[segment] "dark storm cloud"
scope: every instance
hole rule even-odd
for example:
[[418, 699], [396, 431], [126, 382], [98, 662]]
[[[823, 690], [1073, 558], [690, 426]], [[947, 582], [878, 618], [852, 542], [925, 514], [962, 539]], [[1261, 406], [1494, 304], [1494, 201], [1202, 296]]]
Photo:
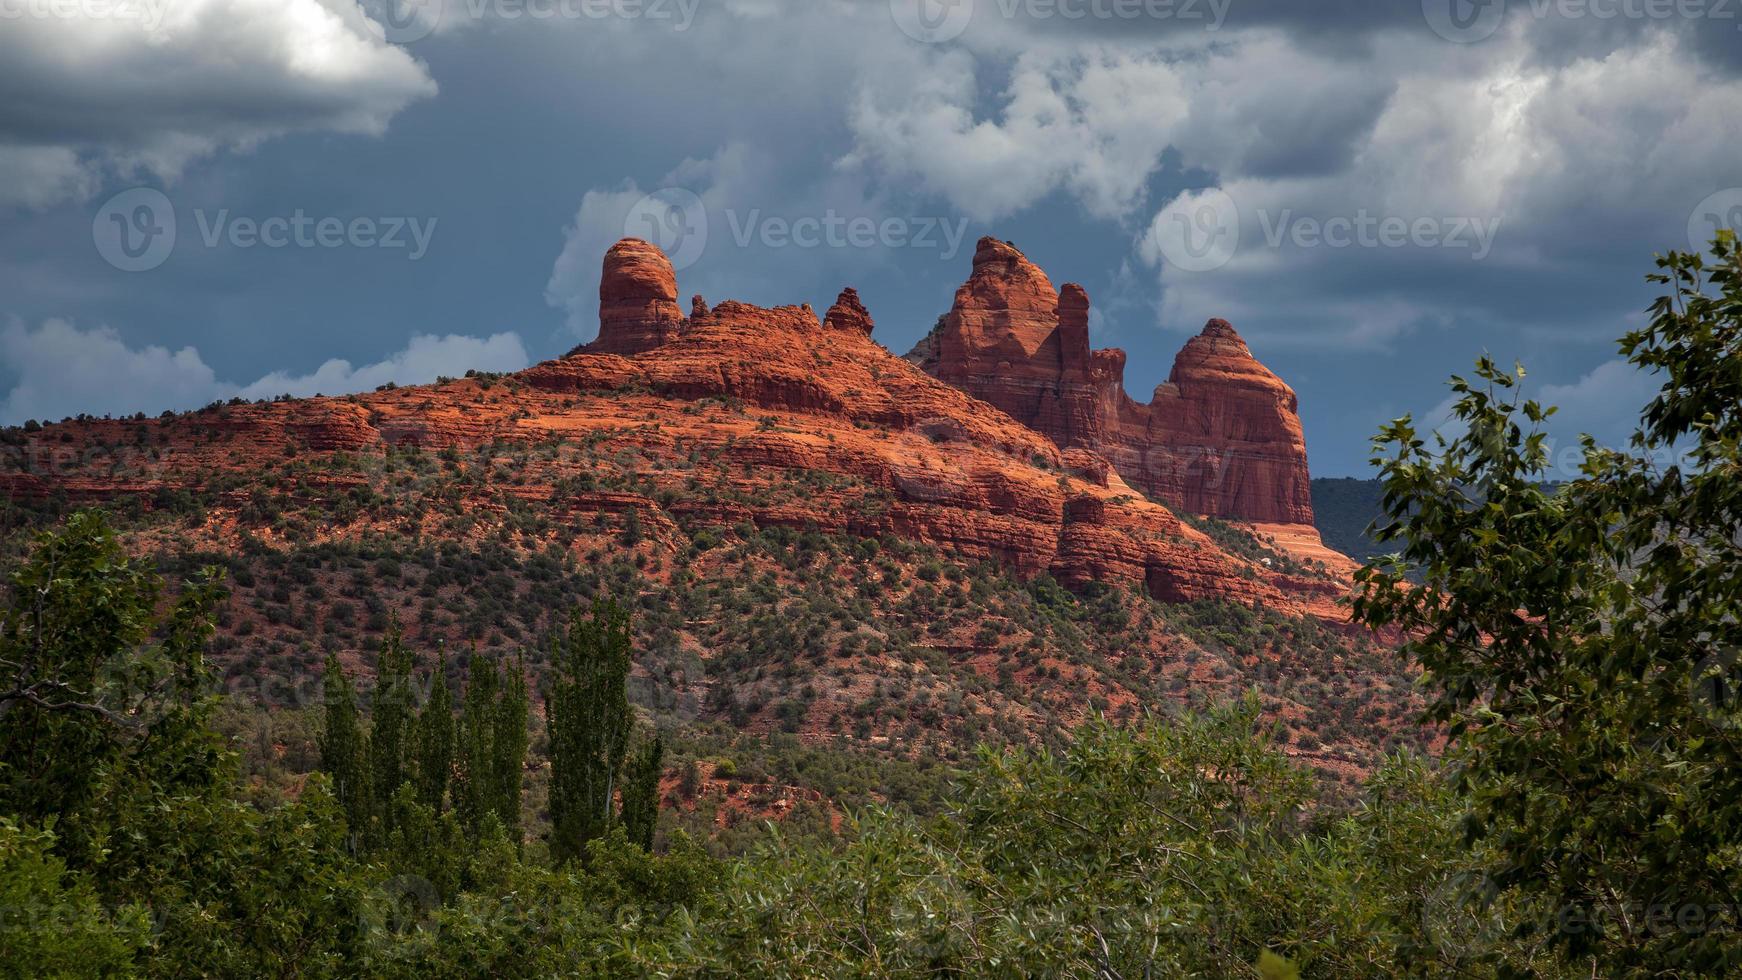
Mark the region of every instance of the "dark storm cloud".
[[[1213, 315], [1233, 316], [1271, 366], [1297, 384], [1318, 471], [1357, 472], [1373, 417], [1437, 403], [1441, 378], [1483, 348], [1527, 358], [1544, 382], [1586, 406], [1589, 387], [1613, 381], [1611, 338], [1650, 297], [1639, 281], [1653, 250], [1684, 245], [1701, 200], [1742, 183], [1732, 161], [1741, 136], [1733, 22], [1577, 16], [1514, 1], [1488, 35], [1463, 43], [1437, 35], [1422, 3], [1198, 2], [1196, 17], [1060, 17], [1056, 5], [975, 0], [968, 29], [938, 44], [915, 40], [888, 1], [703, 0], [692, 21], [503, 18], [495, 5], [450, 4], [430, 35], [400, 48], [381, 43], [348, 0], [206, 4], [187, 0], [173, 11], [225, 10], [164, 49], [105, 47], [113, 25], [27, 25], [0, 38], [0, 251], [0, 292], [9, 356], [0, 373], [12, 412], [55, 388], [52, 378], [18, 385], [18, 362], [78, 370], [82, 344], [115, 390], [146, 400], [179, 392], [240, 389], [268, 376], [360, 384], [409, 363], [448, 374], [509, 331], [534, 359], [563, 351], [590, 331], [599, 256], [646, 193], [675, 186], [703, 199], [711, 219], [709, 246], [679, 277], [684, 293], [825, 307], [841, 285], [857, 285], [877, 321], [877, 337], [899, 353], [926, 331], [967, 273], [967, 258], [909, 244], [804, 248], [756, 232], [750, 222], [850, 216], [954, 222], [1019, 241], [1057, 280], [1085, 282], [1096, 304], [1095, 331], [1129, 349], [1131, 389], [1143, 394], [1163, 377], [1182, 336]], [[265, 219], [302, 212], [318, 216], [440, 220], [420, 261], [373, 249], [244, 249], [202, 243], [195, 214]], [[1268, 246], [1257, 211], [1270, 223], [1385, 217], [1500, 220], [1489, 256], [1448, 248]], [[163, 266], [133, 275], [105, 263], [91, 237], [104, 200], [138, 182], [167, 190], [183, 228]], [[1167, 262], [1153, 235], [1172, 204], [1219, 186], [1247, 210], [1242, 251], [1223, 267], [1189, 275]], [[409, 357], [414, 336], [446, 339]]]

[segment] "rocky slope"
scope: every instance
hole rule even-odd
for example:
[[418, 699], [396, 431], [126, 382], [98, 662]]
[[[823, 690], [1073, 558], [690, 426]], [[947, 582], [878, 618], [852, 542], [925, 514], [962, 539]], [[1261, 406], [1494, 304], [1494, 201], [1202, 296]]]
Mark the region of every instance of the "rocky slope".
[[[1103, 455], [1047, 436], [877, 345], [871, 313], [849, 288], [820, 319], [812, 308], [694, 300], [682, 316], [671, 267], [653, 246], [626, 240], [606, 256], [597, 342], [514, 375], [469, 377], [344, 397], [219, 405], [158, 419], [86, 419], [0, 434], [0, 542], [16, 555], [25, 535], [71, 505], [100, 502], [116, 513], [131, 548], [160, 555], [173, 571], [214, 559], [229, 566], [238, 596], [217, 643], [233, 680], [303, 678], [306, 694], [326, 649], [359, 666], [392, 616], [419, 646], [475, 644], [489, 654], [530, 647], [529, 669], [539, 670], [538, 637], [571, 604], [603, 591], [632, 599], [638, 611], [637, 702], [674, 725], [719, 724], [907, 755], [923, 743], [944, 754], [987, 737], [1034, 737], [1100, 710], [1124, 714], [1261, 686], [1279, 718], [1303, 734], [1299, 752], [1343, 772], [1409, 715], [1408, 684], [1373, 643], [1343, 625], [1348, 563], [1294, 522], [1233, 524], [1150, 501]], [[1071, 302], [1044, 309], [1012, 249], [1009, 285], [980, 277], [987, 294], [1008, 293], [1002, 320], [1077, 318]], [[1182, 377], [1239, 376], [1240, 362], [1214, 335], [1182, 361]]]
[[1312, 508], [1305, 448], [1294, 391], [1256, 360], [1230, 324], [1214, 319], [1177, 354], [1169, 380], [1156, 388], [1149, 403], [1138, 403], [1123, 391], [1124, 350], [1090, 350], [1088, 334], [1089, 297], [1079, 285], [1068, 283], [1055, 290], [1047, 276], [1010, 243], [984, 237], [978, 244], [971, 274], [935, 330], [906, 356], [932, 375], [991, 403], [1062, 447], [1087, 449], [1106, 458], [1126, 481], [1152, 498], [1191, 513], [1265, 523], [1312, 525]]
[[[610, 249], [601, 286], [601, 335], [591, 346], [510, 377], [507, 396], [475, 379], [345, 397], [241, 405], [160, 420], [91, 421], [37, 432], [19, 449], [26, 470], [0, 474], [0, 484], [10, 496], [89, 496], [199, 489], [207, 474], [304, 452], [370, 454], [407, 446], [468, 452], [503, 441], [608, 440], [653, 460], [694, 453], [718, 455], [735, 474], [734, 489], [747, 493], [785, 473], [830, 474], [847, 488], [801, 500], [757, 506], [724, 499], [711, 503], [686, 493], [661, 503], [674, 474], [646, 473], [651, 493], [600, 492], [567, 497], [561, 503], [572, 520], [592, 511], [642, 510], [644, 520], [668, 517], [804, 527], [868, 538], [892, 536], [946, 547], [968, 558], [994, 560], [1026, 578], [1046, 572], [1071, 588], [1093, 583], [1137, 585], [1166, 602], [1218, 598], [1334, 617], [1342, 586], [1336, 574], [1281, 569], [1227, 551], [1165, 507], [1144, 498], [1101, 458], [1082, 448], [1063, 448], [984, 401], [924, 374], [871, 340], [872, 319], [852, 289], [845, 290], [822, 323], [808, 305], [762, 308], [729, 300], [710, 308], [698, 296], [689, 317], [677, 315], [671, 265], [654, 246], [630, 239]], [[152, 446], [145, 472], [129, 477], [106, 465], [75, 465], [44, 475], [42, 466], [75, 445]], [[565, 475], [559, 467], [528, 480], [521, 495], [554, 504], [552, 487]], [[1198, 360], [1217, 364], [1214, 348]]]

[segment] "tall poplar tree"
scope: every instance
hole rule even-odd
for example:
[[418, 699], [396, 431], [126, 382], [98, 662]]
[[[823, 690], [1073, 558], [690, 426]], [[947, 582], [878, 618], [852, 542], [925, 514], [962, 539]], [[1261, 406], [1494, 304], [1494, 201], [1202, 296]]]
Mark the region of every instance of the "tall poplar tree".
[[551, 659], [553, 670], [546, 708], [552, 766], [550, 797], [552, 858], [560, 863], [581, 855], [587, 842], [604, 834], [612, 823], [616, 779], [628, 747], [633, 717], [625, 692], [630, 665], [629, 613], [613, 599], [595, 600], [589, 616], [583, 616], [578, 608], [571, 615], [566, 632], [555, 637]]
[[414, 742], [415, 764], [414, 780], [417, 800], [438, 816], [443, 810], [452, 772], [455, 744], [455, 723], [446, 676], [446, 660], [444, 654], [439, 656], [431, 681], [430, 698], [418, 717]]
[[325, 706], [325, 726], [319, 740], [320, 768], [331, 778], [334, 795], [345, 815], [348, 826], [348, 843], [353, 855], [359, 851], [362, 835], [367, 831], [373, 798], [372, 780], [366, 766], [366, 748], [354, 686], [343, 670], [335, 653], [329, 653], [326, 659], [323, 683]]
[[407, 743], [413, 717], [410, 653], [405, 648], [399, 623], [395, 620], [384, 637], [377, 654], [376, 669], [377, 686], [373, 700], [372, 720], [368, 742], [370, 763], [374, 780], [374, 810], [383, 820], [382, 833], [389, 832], [393, 810], [392, 801], [399, 787], [407, 778]]
[[479, 654], [475, 647], [469, 655], [467, 683], [464, 690], [457, 739], [457, 764], [454, 775], [453, 800], [463, 825], [474, 838], [482, 831], [487, 814], [494, 812], [494, 795], [491, 791], [495, 734], [494, 711], [498, 698], [499, 680], [495, 665]]
[[529, 745], [528, 721], [529, 701], [523, 658], [517, 656], [513, 665], [503, 664], [498, 698], [492, 713], [495, 728], [491, 757], [492, 784], [494, 808], [511, 841], [518, 845], [521, 838], [521, 800], [525, 760]]
[[520, 839], [523, 775], [528, 743], [528, 699], [523, 660], [499, 665], [473, 651], [458, 732], [453, 799], [463, 825], [475, 836], [482, 833], [492, 818], [517, 845]]
[[659, 734], [655, 733], [648, 739], [643, 739], [630, 760], [621, 791], [622, 819], [629, 841], [651, 852], [659, 805], [659, 783], [663, 770], [663, 741]]

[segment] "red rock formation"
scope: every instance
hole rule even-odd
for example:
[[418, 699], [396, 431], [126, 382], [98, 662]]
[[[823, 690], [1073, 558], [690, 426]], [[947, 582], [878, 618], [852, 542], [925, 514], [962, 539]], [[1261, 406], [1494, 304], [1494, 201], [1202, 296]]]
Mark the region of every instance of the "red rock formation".
[[[1067, 285], [1068, 301], [1062, 299], [1044, 273], [1010, 244], [986, 236], [978, 242], [970, 278], [957, 291], [954, 304], [931, 335], [907, 356], [929, 373], [1005, 411], [1019, 421], [1053, 438], [1061, 447], [1078, 446], [1094, 449], [1100, 444], [1099, 420], [1088, 385], [1087, 296], [1077, 285]], [[1061, 309], [1070, 317], [1068, 331], [1061, 320]]]
[[1214, 320], [1178, 354], [1168, 382], [1158, 387], [1150, 404], [1137, 403], [1123, 392], [1124, 351], [1089, 349], [1087, 295], [1079, 285], [1066, 284], [1055, 292], [1047, 276], [1010, 244], [986, 237], [977, 244], [972, 273], [936, 329], [907, 356], [924, 370], [998, 407], [1065, 448], [1081, 448], [1103, 455], [1130, 484], [1166, 504], [1194, 513], [1272, 523], [1310, 524], [1312, 519], [1306, 454], [1293, 391], [1258, 361], [1226, 321]]
[[677, 303], [677, 290], [674, 271], [667, 257], [656, 246], [638, 239], [623, 239], [606, 253], [600, 285], [600, 330], [597, 338], [583, 348], [590, 353], [633, 354], [652, 349], [670, 341], [682, 331], [685, 319]]
[[[669, 316], [677, 291], [669, 266], [650, 245], [630, 241], [607, 254], [601, 309], [603, 346], [640, 349], [625, 355], [589, 348], [503, 378], [473, 378], [332, 398], [235, 405], [163, 419], [99, 421], [50, 426], [0, 448], [0, 494], [24, 498], [113, 496], [205, 487], [320, 452], [345, 457], [335, 477], [298, 483], [299, 505], [325, 523], [309, 532], [317, 539], [347, 539], [379, 530], [340, 504], [363, 479], [357, 461], [385, 456], [389, 447], [453, 448], [450, 465], [475, 465], [480, 448], [533, 443], [551, 450], [527, 455], [512, 484], [470, 479], [452, 484], [453, 508], [487, 519], [504, 492], [545, 508], [555, 520], [591, 524], [590, 516], [635, 510], [651, 535], [679, 538], [678, 523], [783, 525], [872, 538], [890, 536], [934, 544], [970, 559], [997, 561], [1026, 577], [1049, 572], [1067, 584], [1127, 583], [1168, 599], [1220, 598], [1337, 618], [1335, 575], [1304, 582], [1232, 552], [1133, 490], [1101, 455], [1076, 447], [1066, 450], [999, 410], [889, 354], [870, 338], [871, 318], [853, 290], [844, 290], [823, 325], [807, 305], [764, 308], [727, 300], [685, 321]], [[1044, 314], [1037, 304], [1045, 277], [1024, 272], [1013, 249], [981, 245], [1013, 278], [986, 277], [970, 286], [956, 320], [1011, 356], [1050, 350], [1079, 377], [1115, 364], [1086, 350], [1086, 297], [1071, 289]], [[1195, 405], [1201, 385], [1242, 377], [1223, 341], [1213, 336], [1180, 366], [1179, 399]], [[1092, 425], [1104, 421], [1094, 385], [1062, 399], [1053, 385], [1009, 385], [1002, 393]], [[246, 487], [232, 500], [215, 501], [201, 534], [247, 532], [269, 541], [275, 530], [246, 516]], [[600, 466], [630, 466], [612, 487], [576, 486]], [[1206, 407], [1181, 414], [1182, 425], [1221, 426], [1228, 420]], [[400, 531], [422, 533], [437, 517], [421, 513]], [[1066, 357], [1061, 332], [1074, 338]]]
[[1125, 454], [1141, 461], [1164, 496], [1177, 499], [1191, 512], [1243, 518], [1259, 522], [1312, 524], [1309, 475], [1295, 392], [1254, 358], [1247, 346], [1226, 320], [1214, 319], [1177, 354], [1168, 382], [1158, 386], [1150, 404], [1146, 443], [1153, 448], [1148, 454]]
[[855, 289], [847, 286], [840, 294], [838, 298], [825, 317], [824, 326], [831, 329], [849, 330], [868, 337], [871, 333], [874, 325], [869, 313], [863, 305]]

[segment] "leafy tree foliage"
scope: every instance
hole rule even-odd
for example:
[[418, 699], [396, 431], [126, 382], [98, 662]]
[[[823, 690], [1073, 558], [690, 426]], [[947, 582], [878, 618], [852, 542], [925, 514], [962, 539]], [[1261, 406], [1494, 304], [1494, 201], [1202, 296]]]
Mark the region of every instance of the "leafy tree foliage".
[[1522, 368], [1508, 373], [1484, 357], [1473, 379], [1453, 379], [1460, 434], [1428, 442], [1406, 417], [1386, 427], [1374, 442], [1385, 485], [1383, 538], [1403, 545], [1396, 559], [1367, 573], [1355, 611], [1370, 624], [1401, 629], [1437, 697], [1431, 713], [1457, 737], [1458, 781], [1469, 802], [1465, 834], [1487, 855], [1480, 893], [1535, 904], [1535, 915], [1507, 924], [1517, 935], [1540, 937], [1603, 975], [1733, 975], [1742, 969], [1742, 943], [1737, 937], [1742, 861], [1742, 448], [1742, 253], [1728, 232], [1712, 246], [1712, 258], [1675, 252], [1660, 258], [1652, 281], [1671, 287], [1651, 308], [1651, 323], [1621, 340], [1622, 354], [1663, 381], [1626, 450], [1605, 447], [1586, 436], [1578, 453], [1578, 477], [1552, 492], [1544, 487], [1553, 463], [1541, 424], [1553, 411], [1518, 396]]
[[660, 802], [660, 780], [663, 773], [664, 746], [662, 738], [657, 733], [649, 739], [644, 739], [631, 757], [621, 793], [621, 817], [628, 840], [646, 850], [652, 850]]
[[[209, 680], [201, 654], [210, 630], [207, 617], [222, 595], [216, 572], [205, 573], [185, 589], [166, 620], [157, 619], [158, 581], [148, 568], [128, 559], [105, 522], [93, 513], [71, 517], [63, 531], [40, 535], [33, 558], [11, 576], [11, 600], [0, 617], [0, 809], [31, 825], [56, 820], [56, 850], [75, 868], [91, 868], [101, 861], [104, 839], [121, 816], [115, 811], [124, 798], [210, 787], [216, 780], [217, 743], [203, 725], [211, 703], [202, 696]], [[164, 638], [154, 646], [146, 643], [154, 634]]]
[[455, 723], [446, 674], [446, 657], [441, 655], [431, 676], [429, 699], [418, 716], [414, 737], [416, 796], [421, 805], [438, 814], [443, 812], [454, 765]]
[[103, 906], [90, 880], [69, 874], [64, 861], [55, 855], [55, 836], [50, 830], [25, 830], [9, 817], [0, 817], [0, 973], [0, 977], [17, 978], [122, 975], [150, 941], [150, 920], [145, 908], [134, 904], [112, 912]]
[[473, 651], [458, 733], [459, 759], [454, 781], [454, 799], [462, 824], [475, 836], [494, 826], [514, 841], [520, 841], [522, 784], [527, 746], [528, 699], [523, 665], [518, 661], [499, 670], [497, 664]]
[[[1406, 950], [1444, 963], [1424, 940], [1416, 895], [1444, 874], [1440, 856], [1392, 833], [1398, 829], [1450, 838], [1451, 812], [1422, 802], [1431, 777], [1422, 767], [1398, 760], [1385, 776], [1403, 792], [1334, 824], [1315, 828], [1304, 818], [1310, 782], [1270, 745], [1254, 699], [1209, 713], [1124, 729], [1093, 721], [1061, 755], [1040, 748], [981, 753], [948, 814], [927, 822], [871, 810], [843, 849], [791, 847], [777, 839], [738, 868], [709, 952], [734, 972], [763, 976], [908, 976], [926, 974], [1086, 976], [1248, 976], [1267, 949], [1312, 976], [1388, 976], [1407, 971]], [[1416, 815], [1401, 821], [1400, 806]]]
[[[11, 577], [11, 601], [1, 634], [10, 682], [1, 741], [0, 894], [7, 896], [2, 962], [31, 975], [254, 976], [331, 972], [355, 955], [357, 884], [341, 811], [317, 777], [296, 802], [265, 815], [234, 798], [234, 760], [209, 726], [211, 681], [202, 654], [219, 588], [212, 574], [188, 583], [165, 619], [156, 617], [157, 577], [125, 554], [100, 516], [82, 512], [39, 540], [32, 558]], [[133, 963], [116, 966], [131, 951]]]
[[493, 713], [495, 732], [492, 771], [497, 816], [512, 841], [520, 842], [522, 831], [522, 796], [526, 756], [529, 748], [529, 696], [524, 663], [518, 656], [512, 666], [504, 662], [500, 696]]
[[376, 658], [376, 685], [371, 707], [371, 721], [367, 744], [373, 782], [373, 809], [380, 821], [381, 834], [391, 833], [396, 812], [392, 802], [409, 775], [407, 762], [415, 711], [411, 655], [404, 645], [402, 630], [395, 620], [382, 640]]
[[345, 815], [350, 832], [350, 847], [354, 854], [361, 846], [361, 834], [369, 827], [374, 798], [373, 781], [367, 769], [367, 745], [361, 723], [354, 684], [344, 672], [336, 654], [328, 654], [323, 677], [323, 686], [326, 720], [319, 742], [321, 770], [329, 776], [337, 802]]
[[550, 851], [559, 863], [581, 855], [586, 842], [602, 836], [613, 822], [617, 781], [629, 745], [633, 716], [626, 695], [631, 643], [628, 612], [613, 599], [596, 600], [588, 617], [583, 617], [578, 609], [571, 615], [566, 632], [557, 637], [551, 655], [553, 674], [546, 702], [552, 769], [550, 805], [552, 825]]
[[[1459, 872], [1455, 798], [1426, 765], [1399, 758], [1363, 809], [1314, 818], [1310, 780], [1275, 751], [1255, 701], [1127, 729], [1094, 721], [1066, 748], [983, 751], [940, 816], [924, 819], [882, 808], [861, 813], [835, 841], [772, 838], [749, 859], [727, 864], [708, 857], [680, 831], [668, 834], [659, 853], [648, 851], [664, 741], [593, 758], [600, 803], [620, 784], [625, 809], [551, 865], [523, 854], [497, 814], [507, 783], [489, 772], [525, 749], [500, 735], [509, 723], [526, 733], [523, 673], [475, 656], [461, 712], [453, 805], [440, 812], [419, 798], [423, 751], [373, 822], [384, 830], [359, 850], [335, 780], [347, 777], [373, 810], [375, 774], [358, 746], [381, 741], [365, 731], [348, 678], [332, 663], [322, 753], [338, 772], [312, 776], [295, 799], [264, 812], [238, 799], [234, 756], [209, 748], [210, 768], [190, 767], [188, 746], [213, 745], [192, 689], [157, 717], [180, 719], [157, 748], [95, 784], [89, 813], [101, 815], [103, 850], [90, 867], [61, 858], [46, 823], [9, 815], [0, 827], [0, 894], [19, 898], [26, 924], [0, 937], [6, 951], [65, 963], [75, 940], [91, 951], [67, 971], [155, 976], [564, 976], [1231, 975], [1387, 976], [1412, 970], [1435, 975], [1487, 957], [1543, 973], [1540, 951], [1490, 936], [1477, 921], [1463, 931], [1427, 930], [1436, 889]], [[604, 606], [573, 632], [565, 689], [553, 690], [552, 705], [613, 705], [597, 677], [623, 679], [627, 621]], [[75, 591], [127, 562], [117, 551], [81, 567]], [[199, 618], [191, 614], [164, 646], [198, 652]], [[618, 744], [630, 738], [627, 705], [613, 713], [567, 715], [615, 720]], [[61, 531], [102, 538], [100, 521]], [[411, 730], [440, 727], [427, 706]], [[468, 807], [481, 814], [477, 832], [462, 818]], [[92, 643], [122, 651], [117, 633]]]

